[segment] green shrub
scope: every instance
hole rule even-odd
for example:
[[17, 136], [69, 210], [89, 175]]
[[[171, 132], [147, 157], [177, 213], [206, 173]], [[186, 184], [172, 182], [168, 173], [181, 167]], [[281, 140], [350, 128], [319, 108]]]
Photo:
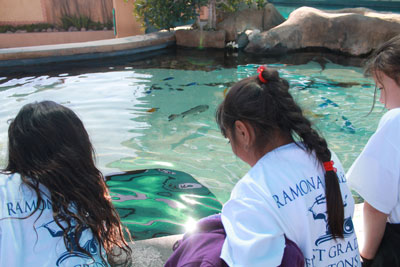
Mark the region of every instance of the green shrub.
[[136, 0], [134, 4], [134, 13], [142, 20], [143, 26], [148, 26], [147, 23], [160, 29], [169, 29], [174, 27], [178, 23], [184, 23], [192, 20], [197, 18], [198, 16], [197, 10], [208, 2], [207, 0]]
[[71, 27], [74, 27], [80, 30], [84, 28], [88, 30], [90, 29], [95, 30], [103, 30], [104, 28], [111, 29], [112, 29], [113, 25], [113, 21], [109, 21], [105, 23], [97, 22], [94, 21], [89, 17], [82, 15], [77, 16], [73, 15], [74, 16], [68, 15], [63, 15], [61, 18], [61, 28], [67, 30]]
[[78, 29], [79, 30], [82, 28], [90, 29], [88, 28], [95, 24], [89, 17], [82, 15], [74, 16], [76, 15], [63, 15], [60, 20], [61, 20], [61, 27], [66, 30], [67, 30], [71, 27], [74, 27]]
[[175, 27], [176, 24], [181, 24], [199, 18], [197, 12], [200, 7], [208, 5], [213, 15], [210, 19], [206, 28], [211, 29], [216, 29], [216, 15], [217, 11], [230, 12], [236, 11], [242, 3], [248, 4], [250, 7], [254, 2], [260, 8], [264, 7], [267, 1], [265, 0], [136, 0], [134, 3], [134, 13], [142, 22], [143, 26], [148, 26], [147, 23], [159, 29], [168, 29]]
[[18, 31], [19, 30], [27, 31], [27, 32], [42, 31], [43, 29], [47, 30], [49, 28], [55, 28], [55, 26], [51, 24], [45, 23], [39, 23], [37, 24], [31, 24], [14, 26], [12, 25], [0, 25], [0, 33], [5, 33], [9, 31], [14, 32]]

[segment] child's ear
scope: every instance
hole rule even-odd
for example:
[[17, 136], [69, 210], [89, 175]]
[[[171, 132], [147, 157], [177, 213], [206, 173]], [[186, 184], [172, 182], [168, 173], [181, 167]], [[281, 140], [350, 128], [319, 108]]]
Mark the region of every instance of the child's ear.
[[252, 143], [254, 140], [254, 130], [250, 123], [238, 120], [235, 123], [235, 138], [238, 138], [242, 142], [245, 147], [249, 147]]

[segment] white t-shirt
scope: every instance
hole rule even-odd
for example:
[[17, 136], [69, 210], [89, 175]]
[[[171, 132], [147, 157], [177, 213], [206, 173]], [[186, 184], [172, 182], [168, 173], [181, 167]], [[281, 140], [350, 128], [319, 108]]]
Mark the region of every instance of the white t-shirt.
[[236, 185], [232, 191], [230, 200], [222, 207], [222, 220], [227, 236], [221, 252], [221, 256], [229, 266], [249, 266], [254, 267], [263, 266], [277, 266], [281, 264], [285, 245], [284, 235], [298, 245], [305, 258], [305, 266], [361, 266], [359, 257], [357, 240], [352, 222], [352, 217], [354, 209], [354, 201], [346, 183], [346, 179], [341, 165], [338, 159], [333, 155], [334, 165], [337, 169], [342, 196], [345, 206], [344, 239], [334, 240], [329, 231], [327, 221], [327, 213], [324, 188], [325, 182], [323, 169], [314, 156], [309, 154], [295, 144], [291, 143], [280, 147], [264, 155]]
[[[0, 266], [15, 266], [44, 267], [49, 266], [54, 267], [58, 266], [73, 267], [102, 267], [109, 266], [103, 264], [100, 259], [100, 250], [98, 242], [94, 239], [90, 229], [84, 229], [80, 234], [79, 244], [91, 253], [95, 261], [86, 255], [74, 249], [73, 254], [69, 252], [64, 244], [61, 228], [55, 223], [52, 214], [52, 207], [48, 190], [43, 186], [40, 187], [43, 193], [44, 202], [40, 206], [40, 210], [28, 218], [24, 219], [14, 219], [29, 216], [37, 205], [37, 197], [33, 190], [29, 188], [21, 182], [21, 178], [19, 174], [8, 175], [0, 174], [0, 197], [1, 201], [0, 218]], [[38, 219], [38, 215], [42, 209], [44, 211]], [[71, 231], [70, 235], [76, 235], [76, 232]], [[75, 244], [67, 244], [74, 248]], [[15, 217], [11, 220], [9, 217]]]
[[377, 131], [374, 133], [361, 153], [349, 170], [347, 174], [350, 186], [355, 190], [372, 206], [383, 213], [389, 214], [388, 221], [391, 223], [400, 223], [400, 107], [389, 111], [382, 117], [379, 123]]

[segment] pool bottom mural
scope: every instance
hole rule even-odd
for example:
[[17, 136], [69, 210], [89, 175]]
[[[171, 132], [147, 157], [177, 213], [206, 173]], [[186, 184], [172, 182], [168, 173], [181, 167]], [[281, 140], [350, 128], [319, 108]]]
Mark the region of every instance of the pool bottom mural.
[[198, 219], [221, 212], [222, 204], [209, 189], [198, 182], [190, 175], [184, 172], [166, 169], [147, 169], [111, 174], [106, 176], [106, 182], [110, 190], [113, 203], [119, 214], [124, 225], [127, 226], [135, 241], [151, 238], [184, 233], [187, 228], [192, 226]]

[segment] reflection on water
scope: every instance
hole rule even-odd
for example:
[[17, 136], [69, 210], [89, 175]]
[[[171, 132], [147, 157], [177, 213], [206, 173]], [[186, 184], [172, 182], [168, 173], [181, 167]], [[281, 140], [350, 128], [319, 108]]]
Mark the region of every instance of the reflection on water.
[[[8, 123], [7, 120], [15, 116], [18, 110], [26, 103], [48, 99], [64, 104], [76, 111], [84, 122], [96, 149], [99, 168], [105, 173], [123, 170], [154, 168], [165, 168], [183, 171], [192, 175], [215, 194], [220, 201], [226, 201], [236, 181], [248, 171], [249, 167], [234, 156], [229, 145], [219, 132], [214, 117], [217, 105], [223, 100], [224, 94], [231, 85], [238, 80], [255, 74], [261, 59], [255, 59], [253, 63], [247, 58], [243, 59], [243, 64], [236, 65], [228, 58], [211, 57], [204, 59], [192, 56], [178, 56], [172, 60], [170, 56], [148, 60], [128, 65], [112, 65], [91, 71], [79, 73], [75, 70], [64, 70], [58, 74], [34, 75], [30, 74], [25, 77], [0, 77], [0, 164], [4, 164]], [[266, 59], [270, 67], [278, 68], [282, 76], [291, 81], [291, 92], [315, 126], [327, 139], [330, 146], [342, 161], [344, 168], [348, 169], [376, 128], [379, 118], [383, 115], [382, 106], [378, 104], [374, 111], [366, 118], [372, 104], [373, 88], [371, 80], [363, 77], [361, 69], [335, 64], [328, 56], [323, 60], [316, 60], [315, 54], [303, 61], [297, 59], [290, 62], [288, 58], [280, 60]], [[170, 120], [172, 114], [181, 114]]]

